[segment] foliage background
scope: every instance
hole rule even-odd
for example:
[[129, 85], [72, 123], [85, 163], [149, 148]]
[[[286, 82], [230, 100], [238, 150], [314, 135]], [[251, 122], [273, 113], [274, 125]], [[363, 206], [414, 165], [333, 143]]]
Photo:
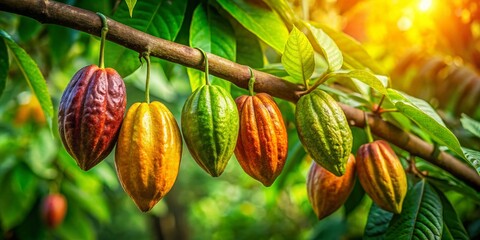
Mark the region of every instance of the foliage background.
[[[316, 219], [307, 199], [305, 181], [310, 162], [299, 142], [294, 125], [294, 105], [277, 98], [289, 132], [289, 155], [285, 169], [272, 187], [266, 188], [246, 175], [233, 157], [222, 176], [212, 179], [199, 168], [185, 149], [178, 178], [171, 192], [149, 214], [142, 214], [123, 191], [116, 177], [112, 154], [88, 173], [80, 170], [61, 145], [54, 120], [53, 133], [49, 130], [38, 103], [14, 60], [10, 59], [10, 68], [5, 89], [0, 98], [0, 219], [3, 239], [130, 239], [134, 238], [199, 239], [356, 239], [362, 238], [371, 204], [358, 183], [346, 205], [322, 222]], [[480, 82], [477, 72], [480, 65], [479, 24], [479, 5], [474, 1], [434, 1], [425, 11], [418, 5], [429, 1], [391, 1], [357, 0], [315, 1], [289, 1], [297, 15], [343, 31], [355, 37], [392, 77], [393, 86], [430, 102], [437, 110], [464, 146], [479, 150], [479, 139], [461, 127], [460, 114], [467, 113], [479, 121]], [[250, 66], [268, 71], [278, 70], [282, 48], [277, 46], [275, 39], [257, 39], [234, 19], [243, 17], [240, 11], [228, 10], [228, 1], [158, 1], [165, 4], [152, 18], [155, 24], [146, 26], [141, 22], [135, 22], [135, 13], [152, 14], [145, 1], [138, 1], [130, 19], [125, 1], [103, 0], [66, 1], [66, 3], [104, 14], [141, 30], [187, 45], [201, 47], [205, 50]], [[63, 91], [71, 77], [80, 68], [98, 61], [99, 42], [98, 38], [70, 29], [54, 25], [43, 25], [26, 17], [0, 12], [0, 27], [12, 35], [14, 39], [35, 60], [47, 82], [55, 110]], [[197, 82], [190, 80], [192, 76], [202, 76], [197, 71], [154, 58], [151, 92], [153, 100], [164, 102], [179, 120], [182, 104]], [[126, 78], [128, 105], [144, 100], [145, 65], [139, 68], [138, 54], [109, 42], [106, 54], [106, 66], [114, 66]], [[472, 239], [480, 236], [479, 194], [453, 179], [437, 179]], [[40, 219], [39, 210], [43, 196], [57, 191], [65, 195], [68, 201], [68, 212], [64, 223], [55, 230], [48, 230]], [[354, 152], [366, 139], [363, 130], [354, 128]], [[247, 92], [216, 78], [216, 83], [230, 88], [234, 98]], [[441, 175], [445, 173], [419, 159], [418, 168]], [[449, 77], [448, 73], [467, 68], [470, 77]], [[233, 1], [247, 9], [251, 5], [262, 4], [262, 1]], [[170, 16], [169, 27], [162, 26], [163, 16]], [[178, 11], [168, 11], [166, 4], [173, 4]], [[461, 81], [467, 78], [477, 79], [462, 86]], [[452, 92], [436, 91], [440, 84]], [[429, 139], [420, 129], [413, 129], [415, 133]], [[396, 148], [403, 160], [409, 156]], [[272, 19], [264, 18], [272, 23], [272, 28], [279, 28]], [[289, 37], [281, 34], [285, 30], [279, 29], [280, 38]], [[236, 46], [230, 50], [224, 46]]]

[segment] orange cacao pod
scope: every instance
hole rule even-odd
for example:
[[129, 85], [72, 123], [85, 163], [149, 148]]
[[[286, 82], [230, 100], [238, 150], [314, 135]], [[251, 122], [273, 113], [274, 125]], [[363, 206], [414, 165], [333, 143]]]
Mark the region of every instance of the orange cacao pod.
[[59, 133], [63, 144], [68, 153], [75, 159], [80, 168], [86, 171], [92, 168], [105, 158], [112, 150], [116, 142], [125, 111], [126, 103], [126, 90], [123, 80], [117, 72], [111, 68], [100, 68], [95, 65], [89, 65], [79, 70], [72, 79], [65, 90], [60, 101], [58, 116], [58, 121]]
[[377, 205], [385, 210], [395, 213], [400, 213], [402, 209], [402, 205], [407, 191], [407, 181], [405, 172], [397, 156], [387, 142], [382, 140], [378, 140], [373, 142], [362, 145], [357, 152], [357, 172], [359, 180], [365, 191]]
[[58, 194], [51, 194], [45, 197], [43, 200], [41, 208], [41, 215], [42, 219], [49, 228], [55, 228], [62, 223], [66, 213], [67, 207], [67, 202], [65, 198], [62, 194], [56, 193]]
[[122, 186], [126, 192], [133, 200], [141, 211], [145, 212], [148, 211], [169, 192], [173, 185], [178, 174], [182, 151], [182, 140], [179, 128], [175, 119], [171, 112], [161, 102], [153, 102], [151, 103], [136, 103], [131, 106], [126, 115], [119, 135], [115, 155], [115, 164], [118, 177]]
[[235, 100], [240, 116], [240, 121], [239, 134], [235, 150], [235, 155], [244, 171], [249, 175], [263, 184], [267, 187], [273, 183], [282, 170], [286, 160], [288, 148], [288, 139], [286, 130], [281, 113], [274, 100], [271, 96], [265, 93], [260, 93], [253, 96], [242, 95]]
[[307, 189], [308, 197], [313, 209], [319, 220], [320, 220], [328, 216], [340, 208], [345, 202], [352, 191], [355, 184], [355, 157], [351, 153], [347, 162], [345, 174], [339, 177], [333, 174], [313, 161], [308, 174], [307, 181]]

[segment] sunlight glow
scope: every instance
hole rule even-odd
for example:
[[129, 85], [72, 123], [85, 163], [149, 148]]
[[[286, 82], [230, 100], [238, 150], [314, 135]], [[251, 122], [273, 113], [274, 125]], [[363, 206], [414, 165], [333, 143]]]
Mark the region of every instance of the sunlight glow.
[[418, 3], [418, 8], [421, 12], [425, 12], [429, 10], [431, 8], [432, 4], [432, 0], [420, 0], [419, 5]]

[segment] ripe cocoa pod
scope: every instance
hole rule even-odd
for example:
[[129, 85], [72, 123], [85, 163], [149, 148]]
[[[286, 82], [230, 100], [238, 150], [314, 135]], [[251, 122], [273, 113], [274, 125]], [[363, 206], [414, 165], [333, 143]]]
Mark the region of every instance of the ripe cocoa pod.
[[320, 220], [330, 215], [343, 205], [352, 191], [355, 184], [355, 158], [351, 153], [346, 166], [346, 170], [344, 175], [339, 177], [333, 174], [313, 161], [308, 174], [307, 181], [307, 192], [310, 203], [319, 220]]
[[235, 155], [243, 170], [249, 175], [263, 184], [267, 187], [273, 183], [282, 170], [286, 160], [288, 148], [288, 138], [282, 115], [273, 98], [269, 95], [265, 93], [260, 93], [253, 96], [242, 95], [235, 100], [237, 105], [240, 117], [240, 122], [239, 133], [235, 150]]
[[59, 193], [54, 194], [50, 194], [45, 197], [42, 202], [41, 209], [41, 217], [45, 224], [50, 228], [55, 228], [62, 223], [67, 211], [67, 202], [64, 196]]
[[172, 113], [161, 102], [153, 102], [151, 103], [136, 103], [131, 106], [124, 119], [118, 139], [115, 155], [115, 164], [118, 177], [122, 186], [126, 193], [130, 196], [141, 211], [147, 212], [170, 191], [177, 177], [181, 160], [182, 148], [182, 142], [180, 130]]
[[296, 105], [295, 119], [297, 131], [300, 139], [308, 154], [320, 165], [337, 176], [342, 176], [345, 172], [345, 166], [348, 160], [352, 146], [353, 137], [346, 118], [341, 108], [333, 98], [325, 92], [317, 89], [305, 95], [300, 98]]
[[58, 116], [58, 124], [60, 136], [63, 144], [68, 153], [75, 159], [80, 168], [86, 171], [92, 168], [105, 158], [112, 150], [116, 142], [125, 111], [126, 103], [126, 90], [123, 80], [117, 72], [111, 68], [100, 68], [95, 65], [91, 65], [83, 68], [78, 71], [71, 80], [64, 92], [60, 101]]
[[181, 123], [183, 135], [187, 146], [192, 156], [201, 168], [214, 177], [220, 176], [223, 172], [234, 151], [238, 135], [239, 121], [238, 111], [232, 98], [229, 93], [219, 86], [209, 85], [205, 85], [195, 90], [189, 97], [184, 104], [181, 116]]
[[365, 191], [377, 205], [385, 210], [395, 213], [400, 213], [402, 209], [402, 205], [407, 191], [407, 181], [405, 172], [398, 158], [387, 142], [380, 140], [361, 145], [357, 153], [357, 170], [358, 178]]

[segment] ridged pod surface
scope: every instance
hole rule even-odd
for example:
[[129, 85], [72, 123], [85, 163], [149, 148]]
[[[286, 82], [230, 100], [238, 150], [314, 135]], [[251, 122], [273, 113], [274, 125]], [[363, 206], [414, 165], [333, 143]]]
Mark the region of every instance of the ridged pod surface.
[[239, 121], [238, 111], [234, 101], [228, 92], [219, 86], [209, 85], [205, 85], [195, 90], [188, 98], [184, 105], [181, 116], [181, 123], [183, 135], [187, 146], [192, 156], [201, 168], [214, 177], [220, 176], [223, 172], [229, 160], [233, 154], [238, 135]]
[[182, 140], [180, 130], [174, 117], [170, 111], [160, 102], [153, 102], [151, 103], [136, 103], [131, 106], [124, 119], [118, 140], [115, 155], [115, 164], [118, 177], [122, 186], [127, 193], [134, 201], [140, 210], [144, 212], [148, 211], [170, 191], [177, 177], [181, 160], [182, 148]]
[[355, 184], [355, 157], [351, 154], [346, 166], [346, 171], [344, 175], [340, 177], [338, 177], [333, 174], [313, 161], [308, 174], [307, 181], [307, 192], [310, 203], [319, 220], [323, 219], [333, 213], [343, 205], [352, 191]]
[[126, 108], [126, 90], [123, 80], [117, 72], [111, 68], [100, 68], [95, 65], [89, 65], [79, 70], [70, 81], [61, 98], [58, 115], [58, 121], [59, 133], [63, 144], [67, 151], [76, 161], [79, 167], [85, 171], [90, 169], [103, 160], [112, 150], [116, 142]]
[[402, 205], [407, 191], [407, 181], [405, 172], [398, 158], [387, 142], [382, 140], [378, 140], [371, 143], [365, 144], [360, 147], [357, 153], [357, 170], [358, 178], [365, 191], [377, 205], [385, 210], [395, 213], [400, 213], [402, 209]]
[[351, 152], [353, 137], [346, 118], [342, 110], [335, 100], [328, 94], [318, 89], [310, 93], [302, 96], [296, 104], [295, 118], [297, 131], [300, 139], [308, 154], [320, 165], [337, 176], [342, 176], [345, 172], [345, 166]]
[[240, 117], [240, 122], [239, 133], [235, 150], [235, 155], [241, 166], [246, 173], [266, 186], [270, 186], [281, 172], [285, 164], [288, 148], [288, 138], [282, 115], [273, 98], [269, 95], [265, 93], [260, 93], [253, 96], [242, 95], [235, 100], [237, 105]]

